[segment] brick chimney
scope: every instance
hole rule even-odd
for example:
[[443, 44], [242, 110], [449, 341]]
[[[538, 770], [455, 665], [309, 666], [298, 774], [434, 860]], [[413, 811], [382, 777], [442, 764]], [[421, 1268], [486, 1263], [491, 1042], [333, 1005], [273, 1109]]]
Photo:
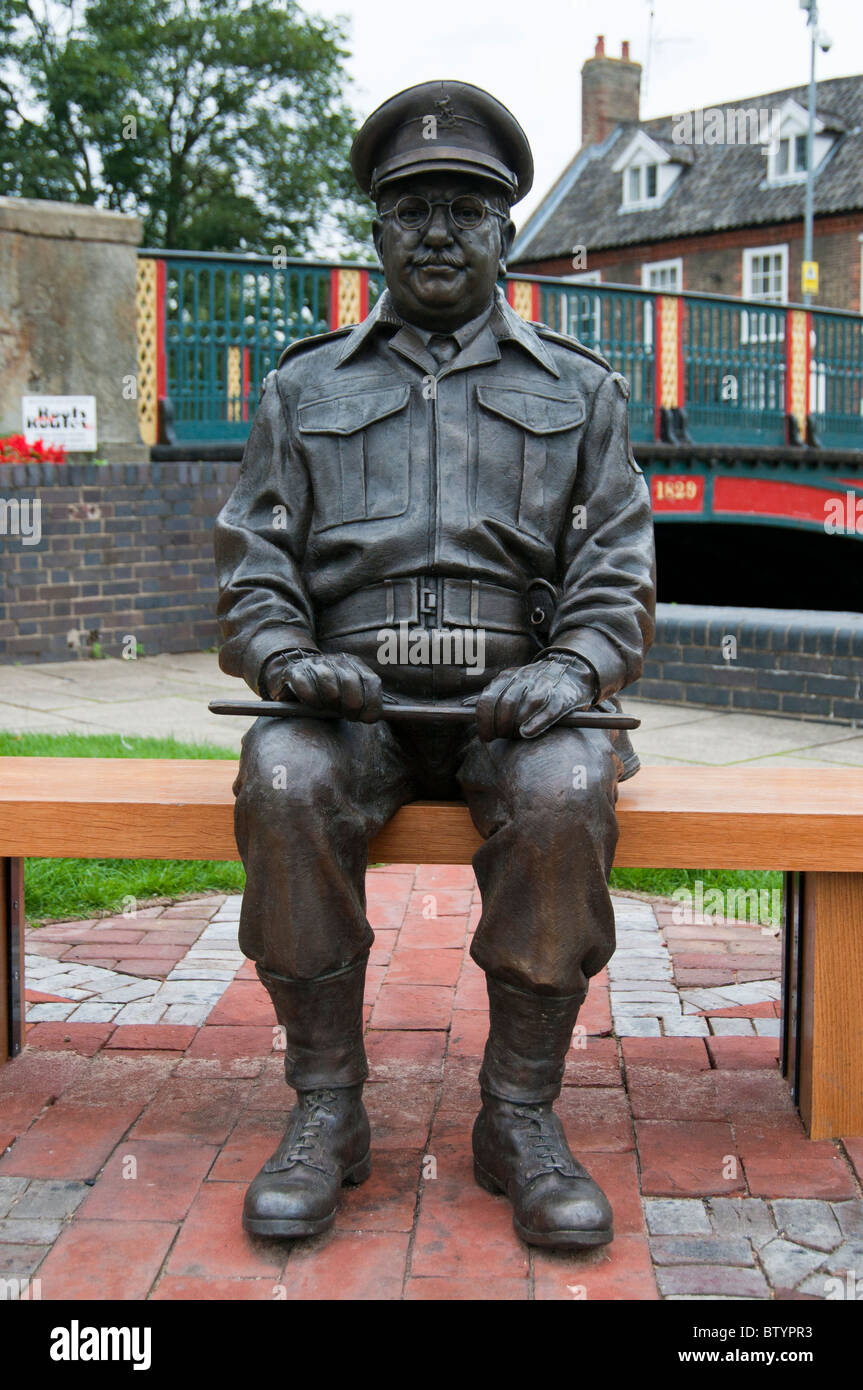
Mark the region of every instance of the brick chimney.
[[582, 147], [602, 142], [621, 121], [639, 121], [640, 82], [642, 66], [629, 58], [629, 41], [623, 41], [621, 58], [606, 56], [604, 36], [598, 36], [594, 56], [586, 61], [581, 69], [582, 89]]

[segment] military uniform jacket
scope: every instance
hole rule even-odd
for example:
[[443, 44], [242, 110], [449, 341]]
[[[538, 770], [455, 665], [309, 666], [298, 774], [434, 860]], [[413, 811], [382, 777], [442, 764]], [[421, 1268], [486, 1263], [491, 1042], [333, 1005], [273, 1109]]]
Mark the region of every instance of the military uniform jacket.
[[498, 289], [491, 315], [475, 337], [442, 369], [410, 327], [395, 327], [387, 293], [361, 325], [293, 343], [266, 381], [235, 490], [216, 520], [215, 547], [220, 590], [218, 613], [224, 637], [219, 664], [258, 691], [261, 668], [270, 656], [284, 649], [316, 645], [317, 625], [332, 605], [381, 582], [420, 574], [474, 580], [522, 594], [538, 578], [555, 587], [558, 598], [546, 646], [571, 650], [589, 661], [599, 677], [601, 699], [637, 679], [654, 632], [655, 571], [652, 518], [648, 487], [630, 451], [626, 381], [574, 339], [517, 317]]

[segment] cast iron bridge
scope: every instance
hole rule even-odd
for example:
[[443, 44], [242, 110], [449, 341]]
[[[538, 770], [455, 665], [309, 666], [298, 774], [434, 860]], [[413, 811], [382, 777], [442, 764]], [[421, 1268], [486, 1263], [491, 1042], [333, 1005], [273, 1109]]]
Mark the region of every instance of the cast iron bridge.
[[[830, 309], [741, 300], [699, 293], [669, 294], [634, 287], [578, 283], [546, 277], [505, 281], [507, 298], [518, 314], [573, 335], [602, 354], [631, 382], [630, 417], [634, 451], [649, 480], [657, 521], [744, 524], [863, 537], [863, 316]], [[290, 341], [362, 319], [383, 288], [381, 271], [366, 266], [208, 253], [141, 251], [138, 264], [138, 325], [141, 434], [157, 458], [238, 457], [257, 403], [260, 383]]]

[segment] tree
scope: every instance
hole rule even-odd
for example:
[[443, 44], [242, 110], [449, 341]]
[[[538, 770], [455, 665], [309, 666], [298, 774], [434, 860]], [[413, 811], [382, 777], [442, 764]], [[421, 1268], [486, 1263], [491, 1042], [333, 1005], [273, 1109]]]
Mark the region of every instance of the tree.
[[204, 250], [284, 248], [289, 255], [355, 252], [368, 236], [369, 210], [353, 186], [347, 156], [356, 118], [343, 99], [345, 47], [342, 26], [305, 13], [291, 0], [53, 0], [0, 0], [0, 193], [87, 203], [143, 217], [145, 245]]

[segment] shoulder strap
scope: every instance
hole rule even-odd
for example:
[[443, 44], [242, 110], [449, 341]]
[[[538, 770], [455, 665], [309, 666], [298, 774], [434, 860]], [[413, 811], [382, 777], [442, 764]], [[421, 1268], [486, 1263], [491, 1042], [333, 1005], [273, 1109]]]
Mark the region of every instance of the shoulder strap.
[[530, 324], [538, 333], [540, 337], [553, 341], [588, 358], [609, 371], [613, 370], [611, 364], [600, 354], [589, 348], [573, 336], [564, 334], [552, 329], [548, 325], [536, 323]]

